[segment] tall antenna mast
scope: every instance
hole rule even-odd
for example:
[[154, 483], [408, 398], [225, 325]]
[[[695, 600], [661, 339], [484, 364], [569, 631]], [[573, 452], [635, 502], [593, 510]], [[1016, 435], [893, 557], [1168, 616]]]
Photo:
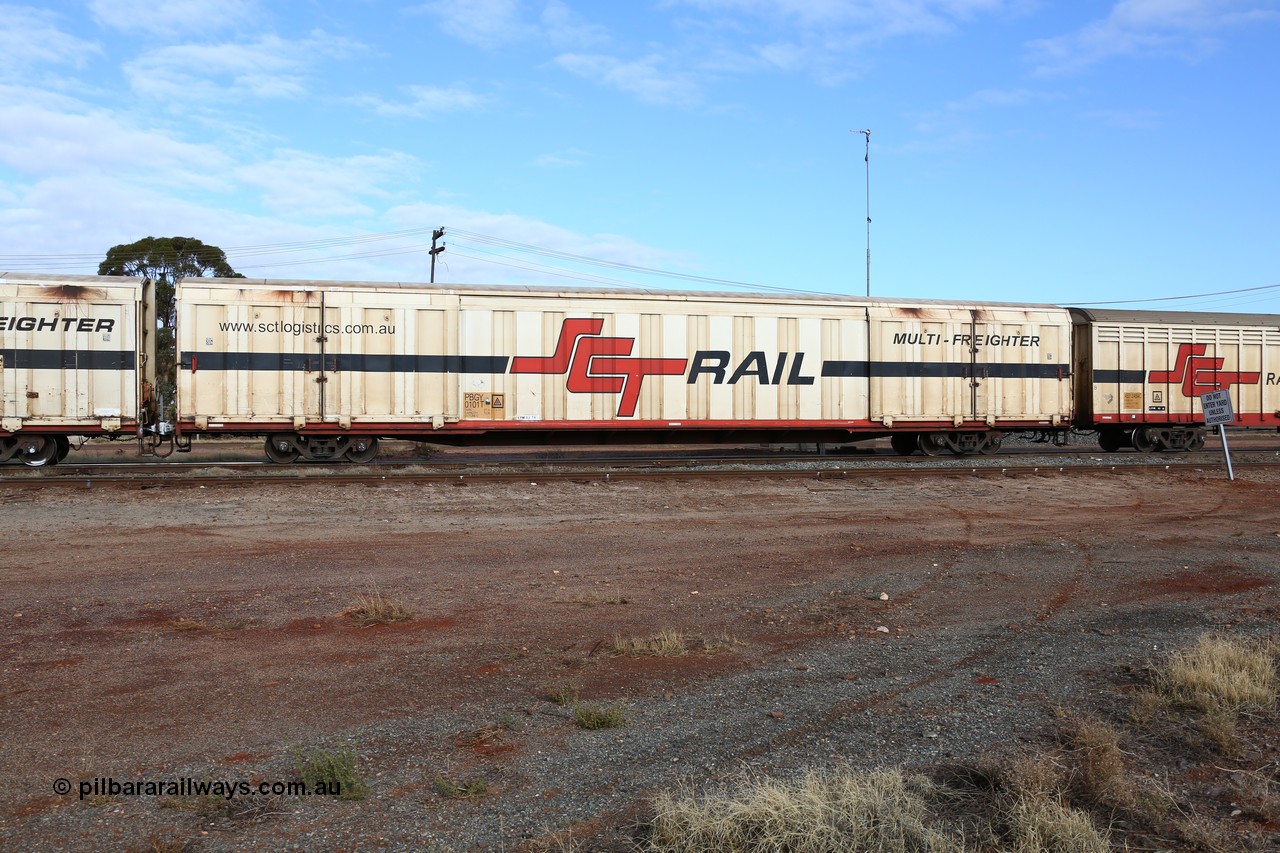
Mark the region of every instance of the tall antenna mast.
[[866, 194], [866, 295], [869, 299], [871, 293], [871, 255], [870, 232], [871, 225], [870, 204], [869, 159], [869, 146], [871, 133], [870, 129], [849, 131], [864, 134], [866, 146], [864, 155]]

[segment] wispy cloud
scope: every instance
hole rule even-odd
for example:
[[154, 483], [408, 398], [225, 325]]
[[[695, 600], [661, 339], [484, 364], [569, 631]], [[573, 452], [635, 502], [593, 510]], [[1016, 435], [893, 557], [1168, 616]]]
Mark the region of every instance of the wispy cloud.
[[528, 253], [511, 252], [472, 242], [461, 233], [450, 236], [449, 229], [492, 235], [502, 235], [504, 239], [549, 250], [632, 265], [672, 269], [696, 269], [700, 260], [689, 253], [658, 249], [624, 236], [605, 233], [585, 234], [528, 216], [469, 208], [451, 204], [416, 203], [392, 208], [385, 215], [392, 228], [402, 229], [421, 228], [424, 223], [445, 223], [448, 249], [438, 257], [443, 267], [437, 276], [437, 281], [501, 282], [579, 284], [618, 283], [619, 273], [594, 267], [583, 267], [580, 273], [568, 272], [561, 261], [548, 260]]
[[472, 91], [467, 87], [459, 84], [447, 87], [416, 85], [403, 87], [407, 100], [395, 102], [372, 96], [365, 96], [353, 99], [353, 103], [372, 109], [380, 115], [396, 117], [428, 118], [447, 113], [471, 111], [483, 108], [490, 102], [490, 98]]
[[69, 34], [60, 28], [58, 16], [46, 10], [25, 6], [0, 4], [0, 79], [14, 79], [19, 71], [34, 65], [51, 64], [81, 66], [89, 56], [101, 53], [101, 48], [93, 43]]
[[1185, 59], [1195, 59], [1214, 52], [1219, 47], [1218, 34], [1241, 27], [1280, 21], [1280, 10], [1274, 0], [1120, 0], [1106, 17], [1092, 22], [1074, 33], [1032, 42], [1029, 49], [1037, 71], [1044, 73], [1063, 73], [1077, 71], [1115, 56], [1169, 56]]
[[257, 4], [251, 0], [132, 0], [89, 0], [88, 7], [95, 20], [104, 26], [126, 32], [144, 32], [166, 36], [189, 34], [205, 35], [252, 19], [256, 13]]
[[805, 29], [829, 29], [833, 27], [860, 30], [870, 35], [896, 35], [945, 31], [954, 28], [956, 24], [983, 15], [1020, 6], [1015, 0], [843, 0], [667, 0], [665, 5], [690, 7], [706, 12], [743, 15], [770, 21], [783, 22]]
[[560, 0], [552, 0], [544, 6], [539, 19], [539, 29], [551, 45], [558, 47], [572, 47], [576, 49], [583, 49], [605, 43], [611, 40], [607, 28], [587, 22]]
[[19, 101], [7, 102], [8, 90], [0, 90], [0, 126], [24, 128], [22, 133], [0, 134], [0, 162], [22, 174], [35, 176], [96, 174], [110, 172], [140, 183], [158, 182], [170, 187], [217, 187], [214, 174], [230, 165], [231, 159], [215, 145], [186, 142], [168, 133], [139, 127], [107, 110], [87, 108], [65, 100], [55, 106]]
[[280, 150], [270, 159], [235, 168], [234, 174], [236, 181], [260, 191], [263, 206], [275, 214], [295, 219], [337, 216], [368, 216], [374, 212], [367, 202], [371, 199], [388, 199], [393, 194], [386, 187], [402, 186], [417, 169], [418, 161], [409, 155], [397, 152], [347, 157], [329, 157], [297, 150]]
[[526, 20], [522, 0], [434, 0], [419, 7], [436, 18], [442, 31], [451, 36], [467, 43], [489, 49], [532, 37], [537, 30]]
[[570, 148], [560, 152], [544, 154], [535, 158], [534, 164], [541, 168], [569, 168], [581, 166], [585, 152], [576, 148]]
[[567, 71], [594, 82], [632, 95], [644, 102], [657, 105], [689, 106], [700, 100], [700, 88], [691, 74], [666, 67], [669, 63], [664, 56], [653, 54], [630, 61], [603, 54], [562, 54], [553, 60], [554, 64]]
[[204, 101], [250, 96], [264, 98], [288, 98], [305, 93], [308, 71], [323, 59], [349, 56], [363, 50], [358, 43], [316, 30], [302, 40], [291, 41], [272, 35], [264, 36], [253, 42], [173, 45], [153, 50], [126, 64], [124, 70], [134, 90], [142, 94], [175, 102]]
[[960, 113], [991, 109], [1019, 107], [1034, 103], [1057, 100], [1062, 97], [1058, 94], [1046, 91], [1023, 88], [1014, 89], [985, 89], [974, 92], [964, 97], [950, 101], [946, 105], [946, 110], [953, 113]]
[[521, 0], [433, 0], [417, 8], [437, 19], [441, 30], [452, 37], [487, 50], [524, 41], [541, 41], [560, 48], [584, 49], [608, 40], [608, 29], [588, 22], [561, 0], [548, 0], [538, 12]]
[[[908, 147], [917, 150], [942, 150], [968, 148], [990, 137], [990, 132], [984, 129], [984, 124], [993, 111], [1001, 110], [1008, 111], [1064, 99], [1060, 93], [1044, 90], [1024, 88], [1000, 89], [990, 88], [976, 91], [945, 103], [940, 109], [912, 114], [917, 140]], [[1018, 126], [1000, 120], [993, 125], [1005, 128]]]

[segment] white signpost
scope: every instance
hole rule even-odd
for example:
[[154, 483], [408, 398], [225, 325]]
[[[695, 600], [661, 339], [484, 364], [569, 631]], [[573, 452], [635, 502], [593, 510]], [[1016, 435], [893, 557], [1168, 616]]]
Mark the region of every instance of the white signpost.
[[1217, 426], [1222, 443], [1228, 472], [1229, 480], [1234, 480], [1234, 476], [1231, 463], [1225, 430], [1225, 424], [1234, 423], [1235, 417], [1229, 389], [1221, 389], [1209, 392], [1200, 395], [1206, 426]]

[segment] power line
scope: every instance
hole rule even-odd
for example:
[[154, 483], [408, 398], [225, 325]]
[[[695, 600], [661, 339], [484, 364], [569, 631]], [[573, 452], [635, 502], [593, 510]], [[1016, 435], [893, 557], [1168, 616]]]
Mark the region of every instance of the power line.
[[[681, 272], [593, 257], [450, 227], [448, 232], [455, 239], [449, 253], [476, 262], [608, 286], [644, 288], [643, 284], [623, 279], [531, 262], [522, 263], [502, 253], [507, 252], [524, 253], [571, 264], [597, 267], [619, 272], [713, 285], [731, 289], [822, 295], [822, 291], [766, 285]], [[265, 269], [430, 253], [430, 247], [426, 242], [436, 228], [418, 228], [395, 231], [297, 241], [232, 246], [223, 250], [238, 269]], [[1280, 283], [1254, 287], [1157, 298], [1084, 302], [1081, 306], [1129, 305], [1200, 300], [1211, 306], [1254, 304], [1267, 299], [1249, 298], [1280, 289]], [[87, 253], [0, 255], [0, 269], [16, 270], [33, 269], [54, 272], [96, 267], [104, 255]], [[279, 260], [275, 256], [345, 249], [366, 250]], [[406, 246], [375, 245], [420, 238], [422, 244]]]
[[1210, 297], [1270, 290], [1280, 289], [1280, 284], [1188, 295], [1143, 299], [1087, 302], [1079, 303], [1083, 306], [1120, 305], [1127, 304], [1137, 304], [1194, 299], [1201, 299]]

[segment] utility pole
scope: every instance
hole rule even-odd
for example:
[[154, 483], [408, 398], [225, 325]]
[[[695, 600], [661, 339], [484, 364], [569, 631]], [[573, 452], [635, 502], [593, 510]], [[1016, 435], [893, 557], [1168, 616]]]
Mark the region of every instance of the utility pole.
[[429, 252], [431, 260], [430, 275], [430, 282], [434, 283], [435, 278], [436, 256], [445, 250], [445, 244], [440, 244], [437, 248], [437, 242], [443, 238], [445, 231], [444, 227], [443, 226], [434, 230], [432, 236], [432, 247]]
[[871, 255], [870, 232], [871, 223], [870, 206], [869, 161], [869, 145], [871, 133], [870, 129], [849, 131], [864, 134], [866, 145], [864, 159], [866, 175], [865, 179], [866, 189], [866, 295], [869, 299], [871, 293]]

